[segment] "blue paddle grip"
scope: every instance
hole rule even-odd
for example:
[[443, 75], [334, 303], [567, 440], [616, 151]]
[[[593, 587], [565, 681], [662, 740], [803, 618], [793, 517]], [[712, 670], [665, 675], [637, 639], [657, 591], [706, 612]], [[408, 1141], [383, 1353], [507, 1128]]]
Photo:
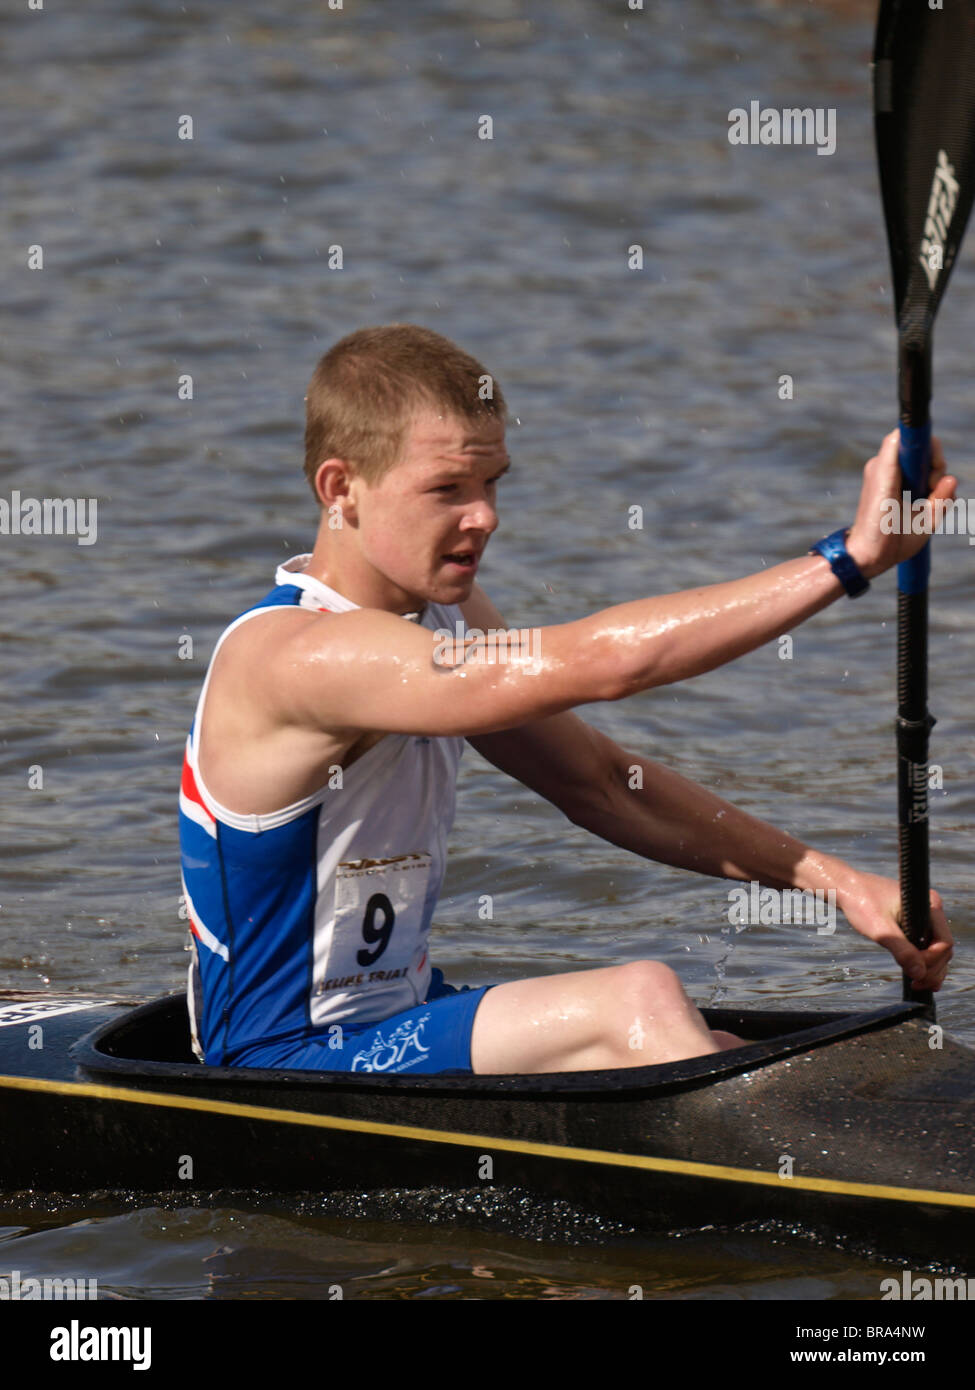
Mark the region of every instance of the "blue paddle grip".
[[[912, 495], [913, 499], [926, 498], [928, 491], [928, 476], [931, 454], [931, 422], [915, 427], [901, 425], [899, 459], [904, 486]], [[922, 593], [927, 590], [930, 571], [930, 542], [913, 559], [897, 565], [897, 587], [904, 594]]]

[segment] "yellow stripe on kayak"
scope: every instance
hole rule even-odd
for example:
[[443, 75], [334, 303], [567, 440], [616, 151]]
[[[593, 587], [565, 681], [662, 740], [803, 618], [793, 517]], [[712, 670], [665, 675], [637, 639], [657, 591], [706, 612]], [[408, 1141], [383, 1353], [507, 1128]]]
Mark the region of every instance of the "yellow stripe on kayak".
[[228, 1117], [490, 1150], [723, 1181], [883, 1200], [975, 1208], [975, 1195], [823, 1178], [781, 1177], [776, 1173], [674, 1159], [661, 1158], [406, 1125], [354, 1119], [222, 1101], [217, 1101], [90, 1083], [69, 1083], [0, 1075], [0, 1088], [75, 1097], [86, 1097], [155, 1107], [224, 1115]]

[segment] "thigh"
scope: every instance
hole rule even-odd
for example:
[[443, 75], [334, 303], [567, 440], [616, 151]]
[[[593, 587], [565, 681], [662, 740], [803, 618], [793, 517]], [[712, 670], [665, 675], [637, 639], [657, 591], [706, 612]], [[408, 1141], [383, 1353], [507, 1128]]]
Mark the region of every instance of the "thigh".
[[517, 981], [496, 986], [482, 1002], [474, 1021], [471, 1049], [473, 1071], [482, 1073], [537, 1072], [584, 1069], [606, 1065], [600, 1041], [605, 1037], [607, 1015], [619, 1009], [620, 967], [610, 967]]
[[377, 1023], [354, 1027], [333, 1025], [315, 1039], [303, 1039], [292, 1044], [267, 1044], [250, 1049], [235, 1061], [235, 1065], [280, 1069], [397, 1073], [410, 1071], [420, 1073], [471, 1073], [471, 1028], [480, 1003], [490, 986], [443, 994]]
[[659, 962], [639, 961], [623, 965], [508, 983], [494, 987], [483, 999], [475, 1017], [471, 1044], [472, 1069], [477, 1073], [548, 1072], [643, 1066], [714, 1052], [719, 1047], [698, 1010], [687, 997], [674, 971]]

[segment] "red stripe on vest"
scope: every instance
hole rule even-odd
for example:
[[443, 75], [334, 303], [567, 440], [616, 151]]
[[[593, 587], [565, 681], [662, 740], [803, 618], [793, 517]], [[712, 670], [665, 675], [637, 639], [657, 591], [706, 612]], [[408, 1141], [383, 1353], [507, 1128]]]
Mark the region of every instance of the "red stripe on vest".
[[184, 756], [181, 781], [181, 791], [188, 799], [201, 807], [211, 821], [215, 824], [216, 820], [205, 804], [198, 789], [193, 771], [189, 763], [188, 757]]

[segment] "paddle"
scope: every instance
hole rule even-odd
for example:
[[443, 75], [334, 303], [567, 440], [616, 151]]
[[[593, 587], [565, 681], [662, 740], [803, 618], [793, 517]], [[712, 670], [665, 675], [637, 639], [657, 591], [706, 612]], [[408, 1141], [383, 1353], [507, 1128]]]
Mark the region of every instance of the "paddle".
[[[934, 320], [966, 227], [975, 193], [975, 0], [944, 0], [943, 8], [932, 8], [926, 0], [881, 0], [874, 51], [875, 132], [883, 205], [891, 256], [899, 347], [900, 460], [905, 492], [912, 497], [926, 497], [930, 449], [931, 346]], [[898, 613], [897, 724], [899, 855], [903, 929], [910, 940], [921, 949], [929, 942], [928, 736], [934, 722], [927, 709], [927, 593], [930, 565], [930, 544], [912, 560], [898, 566]], [[904, 998], [927, 1004], [933, 1017], [932, 993], [914, 991], [905, 975]]]

